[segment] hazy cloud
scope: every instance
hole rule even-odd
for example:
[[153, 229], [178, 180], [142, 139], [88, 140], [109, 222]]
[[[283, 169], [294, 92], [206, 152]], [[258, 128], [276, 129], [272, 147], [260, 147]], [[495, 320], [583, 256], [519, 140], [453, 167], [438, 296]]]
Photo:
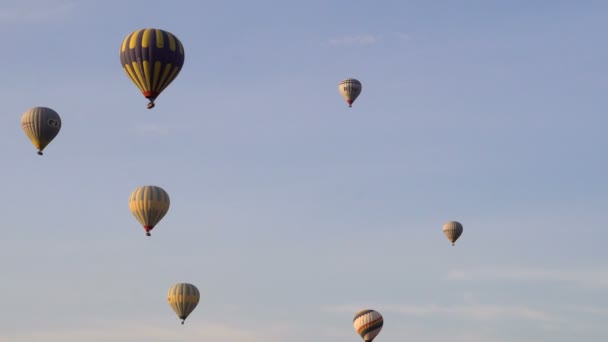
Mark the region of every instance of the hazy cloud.
[[[494, 305], [469, 305], [443, 306], [432, 304], [430, 305], [383, 305], [378, 307], [378, 311], [389, 312], [420, 317], [445, 315], [468, 319], [488, 321], [508, 318], [512, 318], [525, 320], [549, 322], [558, 320], [558, 318], [550, 315], [543, 311], [524, 306], [510, 305], [512, 306]], [[339, 312], [348, 312], [352, 313], [360, 310], [360, 306], [356, 305], [348, 305], [344, 306], [331, 306], [322, 308], [324, 311]]]
[[[380, 42], [385, 39], [385, 35], [367, 33], [367, 34], [352, 35], [348, 35], [344, 36], [331, 38], [326, 43], [331, 46], [368, 46], [376, 44]], [[409, 34], [402, 32], [392, 32], [386, 36], [387, 39], [397, 41], [409, 41], [413, 39]]]
[[157, 124], [138, 124], [134, 127], [138, 133], [138, 134], [147, 136], [152, 135], [160, 135], [164, 136], [169, 134], [169, 130], [168, 127]]
[[570, 308], [573, 311], [580, 313], [585, 313], [593, 315], [608, 315], [608, 308], [603, 307], [583, 306], [575, 306]]
[[366, 45], [371, 45], [377, 43], [382, 37], [378, 35], [368, 34], [362, 34], [360, 35], [355, 35], [345, 36], [329, 39], [328, 44], [334, 46], [345, 46]]
[[400, 40], [404, 41], [408, 41], [412, 40], [412, 39], [411, 35], [403, 32], [394, 32], [395, 36]]
[[76, 6], [76, 2], [72, 0], [31, 0], [27, 1], [23, 0], [19, 1], [20, 0], [6, 1], [7, 0], [0, 2], [0, 23], [40, 22], [43, 21], [61, 19], [73, 11]]
[[490, 268], [488, 269], [458, 269], [450, 271], [447, 275], [448, 280], [503, 280], [540, 281], [567, 282], [590, 288], [608, 288], [608, 269], [582, 270], [555, 269], [527, 268]]
[[[592, 322], [588, 322], [585, 318], [575, 319], [583, 314], [594, 315], [598, 319], [604, 319], [608, 313], [608, 309], [602, 307], [586, 306], [565, 306], [558, 309], [542, 309], [521, 305], [470, 304], [460, 305], [438, 305], [434, 304], [422, 305], [383, 305], [377, 302], [373, 307], [383, 313], [390, 314], [391, 316], [402, 315], [435, 320], [446, 318], [450, 321], [459, 320], [466, 320], [473, 321], [476, 326], [492, 326], [492, 324], [500, 324], [506, 320], [517, 320], [529, 322], [542, 331], [554, 333], [562, 332], [577, 333], [602, 332], [598, 326]], [[506, 341], [511, 340], [503, 336], [499, 337], [493, 334], [491, 329], [484, 331], [479, 330], [473, 331], [447, 331], [435, 330], [429, 331], [421, 328], [414, 331], [415, 326], [408, 326], [399, 331], [399, 326], [394, 328], [393, 334], [414, 340], [437, 341], [444, 341], [448, 339], [452, 341], [472, 342], [483, 341]], [[322, 311], [343, 314], [351, 315], [361, 309], [361, 305], [334, 305], [322, 307]], [[332, 338], [345, 338], [348, 333], [333, 328], [323, 330], [323, 335]]]
[[44, 331], [34, 331], [10, 333], [0, 333], [0, 341], [23, 342], [45, 341], [50, 342], [106, 342], [110, 341], [117, 342], [195, 342], [203, 340], [208, 340], [216, 342], [251, 342], [262, 341], [277, 342], [281, 340], [280, 336], [273, 334], [273, 330], [269, 330], [262, 328], [258, 330], [250, 330], [206, 322], [197, 322], [197, 324], [187, 324], [183, 327], [176, 322], [176, 328], [163, 328], [151, 322], [107, 322], [101, 326], [89, 327], [90, 328], [59, 329]]

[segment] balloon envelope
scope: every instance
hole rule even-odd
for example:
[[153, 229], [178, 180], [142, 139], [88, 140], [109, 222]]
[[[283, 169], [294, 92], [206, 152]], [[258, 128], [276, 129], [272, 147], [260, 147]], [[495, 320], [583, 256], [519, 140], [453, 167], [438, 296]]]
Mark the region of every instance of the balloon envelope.
[[21, 120], [21, 127], [32, 143], [38, 150], [38, 154], [42, 156], [45, 147], [56, 137], [60, 130], [61, 126], [61, 119], [57, 112], [52, 109], [45, 107], [34, 107], [23, 113]]
[[365, 309], [367, 310], [362, 310], [356, 313], [353, 320], [354, 327], [357, 332], [365, 342], [371, 342], [380, 332], [383, 326], [383, 319], [382, 315], [378, 312], [370, 309]]
[[189, 315], [196, 307], [200, 298], [200, 294], [198, 290], [194, 285], [187, 283], [178, 283], [170, 288], [168, 292], [168, 303], [177, 315], [182, 321], [182, 325]]
[[353, 78], [349, 78], [342, 81], [339, 86], [339, 91], [350, 107], [352, 107], [352, 104], [360, 94], [362, 90], [362, 86], [360, 82]]
[[183, 45], [177, 37], [169, 32], [160, 29], [150, 28], [146, 28], [134, 31], [123, 40], [120, 51], [120, 61], [127, 75], [139, 89], [146, 98], [150, 100], [148, 107], [150, 109], [154, 107], [154, 101], [169, 84], [177, 77], [183, 66], [185, 55]]
[[150, 236], [150, 232], [160, 221], [164, 217], [168, 211], [170, 204], [169, 196], [165, 190], [157, 186], [147, 185], [138, 188], [131, 193], [129, 200], [129, 204], [130, 210], [143, 227], [146, 232], [146, 235]]
[[449, 221], [443, 225], [443, 232], [450, 242], [454, 245], [456, 240], [461, 236], [463, 232], [463, 228], [462, 224], [456, 221]]

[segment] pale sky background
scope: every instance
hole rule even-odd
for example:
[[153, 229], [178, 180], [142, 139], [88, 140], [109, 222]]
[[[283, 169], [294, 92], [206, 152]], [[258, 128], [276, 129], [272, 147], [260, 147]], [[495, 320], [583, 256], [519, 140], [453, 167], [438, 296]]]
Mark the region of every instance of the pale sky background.
[[[0, 5], [2, 44], [0, 151], [2, 155], [0, 267], [0, 341], [15, 342], [259, 342], [360, 342], [351, 322], [356, 310], [370, 307], [384, 314], [385, 326], [375, 342], [540, 342], [605, 341], [608, 337], [608, 278], [606, 213], [608, 198], [606, 141], [608, 73], [608, 1], [327, 1], [151, 1], [1, 0]], [[166, 29], [180, 38], [187, 52], [182, 72], [157, 100], [153, 111], [120, 66], [118, 51], [124, 36], [145, 26]], [[128, 208], [129, 193], [144, 183], [162, 186], [172, 198], [170, 211], [148, 238]], [[62, 116], [62, 130], [40, 158], [20, 127], [21, 113], [33, 106], [50, 106]], [[178, 282], [193, 282], [201, 291], [201, 301], [183, 327], [165, 300], [168, 287]], [[338, 92], [338, 83], [349, 76], [362, 80], [363, 92], [350, 110]], [[443, 235], [440, 227], [448, 220], [462, 221], [465, 233], [453, 248]]]

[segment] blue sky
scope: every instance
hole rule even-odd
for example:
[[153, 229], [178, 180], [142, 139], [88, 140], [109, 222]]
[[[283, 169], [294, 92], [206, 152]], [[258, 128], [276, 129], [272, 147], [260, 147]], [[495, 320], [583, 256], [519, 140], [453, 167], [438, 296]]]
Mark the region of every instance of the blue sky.
[[[605, 211], [608, 197], [605, 150], [607, 49], [604, 45], [608, 4], [600, 1], [241, 1], [5, 1], [0, 2], [0, 29], [4, 40], [0, 145], [3, 160], [0, 205], [2, 209], [0, 341], [193, 342], [359, 341], [351, 322], [356, 310], [370, 307], [384, 314], [385, 326], [375, 341], [476, 342], [606, 340], [604, 323], [608, 317]], [[179, 76], [159, 97], [153, 110], [122, 70], [117, 53], [126, 34], [143, 27], [160, 27], [178, 35], [186, 50], [185, 66]], [[171, 196], [171, 209], [148, 239], [128, 209], [128, 195], [144, 183], [162, 186]], [[19, 126], [21, 114], [32, 106], [50, 106], [62, 116], [62, 130], [40, 158]], [[201, 302], [182, 327], [166, 302], [167, 289], [176, 282], [193, 282], [201, 291]], [[352, 76], [363, 82], [363, 92], [350, 109], [337, 91], [338, 82]], [[440, 229], [448, 220], [462, 221], [465, 233], [453, 248]]]

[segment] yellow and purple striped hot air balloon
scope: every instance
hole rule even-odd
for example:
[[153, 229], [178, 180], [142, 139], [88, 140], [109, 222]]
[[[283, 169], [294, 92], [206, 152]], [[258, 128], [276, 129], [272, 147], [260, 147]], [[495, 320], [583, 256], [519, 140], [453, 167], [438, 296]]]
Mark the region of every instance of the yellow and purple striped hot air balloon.
[[356, 313], [354, 319], [353, 318], [354, 327], [357, 332], [365, 342], [369, 342], [373, 341], [375, 337], [379, 334], [383, 326], [383, 319], [382, 315], [378, 312], [374, 310], [369, 309], [365, 309], [360, 311]]
[[167, 295], [169, 304], [173, 310], [182, 321], [182, 326], [185, 320], [196, 307], [200, 299], [200, 294], [198, 289], [194, 285], [187, 283], [178, 283], [170, 288]]
[[60, 130], [61, 126], [61, 119], [57, 112], [52, 109], [45, 107], [33, 107], [28, 110], [22, 115], [21, 122], [21, 127], [32, 143], [38, 150], [38, 155], [43, 155], [44, 148], [56, 137]]
[[146, 232], [147, 237], [151, 235], [150, 232], [167, 213], [170, 205], [170, 201], [169, 196], [165, 190], [157, 186], [147, 185], [138, 188], [131, 193], [129, 200], [129, 206], [132, 213], [141, 224]]
[[184, 48], [179, 39], [171, 33], [160, 29], [150, 28], [146, 28], [134, 31], [123, 40], [120, 51], [120, 61], [127, 75], [149, 101], [147, 108], [150, 109], [155, 106], [154, 101], [160, 94], [177, 76], [183, 67], [185, 55]]

